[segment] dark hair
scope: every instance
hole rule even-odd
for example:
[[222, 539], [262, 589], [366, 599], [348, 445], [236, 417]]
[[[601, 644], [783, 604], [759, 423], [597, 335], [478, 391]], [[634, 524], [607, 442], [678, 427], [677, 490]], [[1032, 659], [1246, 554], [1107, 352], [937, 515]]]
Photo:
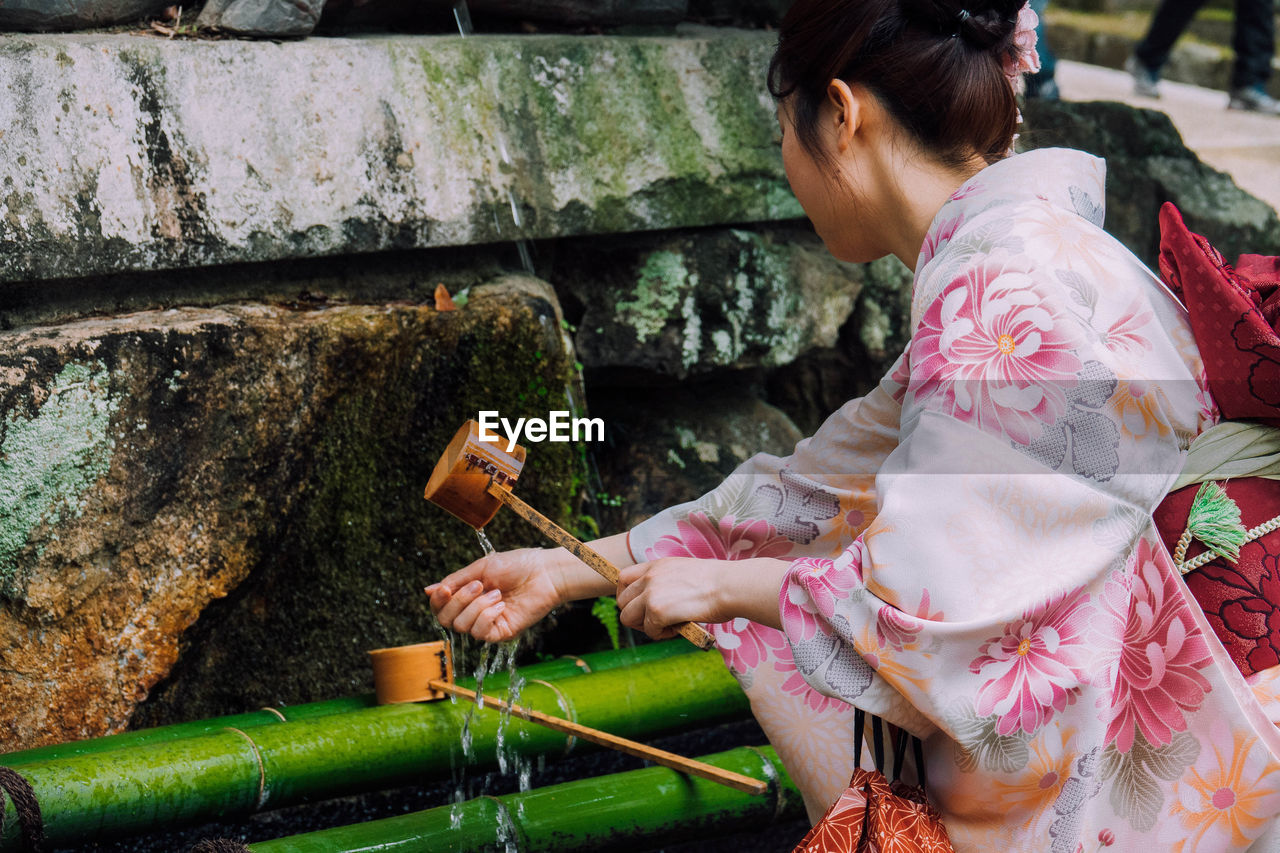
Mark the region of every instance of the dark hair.
[[769, 70], [769, 89], [776, 99], [791, 101], [795, 131], [802, 148], [822, 159], [818, 130], [819, 113], [833, 78], [867, 87], [895, 119], [939, 162], [956, 167], [965, 162], [976, 152], [990, 164], [1004, 157], [1011, 146], [1017, 123], [1017, 100], [1001, 65], [1005, 56], [1017, 57], [1013, 39], [1018, 12], [1026, 0], [797, 0], [781, 22], [778, 45]]

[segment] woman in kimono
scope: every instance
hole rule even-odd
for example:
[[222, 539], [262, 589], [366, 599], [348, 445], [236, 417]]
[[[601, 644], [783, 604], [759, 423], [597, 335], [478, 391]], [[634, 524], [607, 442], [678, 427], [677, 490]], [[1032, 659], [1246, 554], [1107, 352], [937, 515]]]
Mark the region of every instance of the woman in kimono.
[[[1034, 66], [1033, 17], [1015, 0], [799, 0], [784, 20], [769, 77], [783, 133], [783, 161], [794, 192], [833, 255], [859, 263], [892, 253], [914, 270], [911, 343], [876, 389], [842, 407], [785, 459], [757, 454], [710, 494], [592, 545], [625, 570], [617, 593], [624, 623], [661, 638], [684, 620], [705, 622], [816, 820], [844, 789], [852, 771], [854, 705], [924, 738], [930, 791], [957, 850], [1228, 850], [1261, 849], [1280, 809], [1280, 736], [1268, 714], [1280, 689], [1276, 668], [1243, 677], [1189, 595], [1151, 517], [1181, 470], [1191, 441], [1218, 419], [1185, 312], [1171, 292], [1102, 228], [1104, 164], [1082, 152], [1048, 149], [1008, 157], [1018, 117], [1012, 77]], [[431, 605], [444, 625], [490, 642], [509, 638], [562, 602], [616, 592], [564, 551], [528, 549], [487, 557], [431, 587]]]

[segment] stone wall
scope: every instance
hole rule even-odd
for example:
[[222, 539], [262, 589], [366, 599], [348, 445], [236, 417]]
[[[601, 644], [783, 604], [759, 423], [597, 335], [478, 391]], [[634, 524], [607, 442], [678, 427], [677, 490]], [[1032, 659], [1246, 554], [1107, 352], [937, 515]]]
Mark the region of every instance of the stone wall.
[[[427, 474], [453, 430], [483, 407], [518, 416], [587, 408], [609, 424], [606, 445], [536, 444], [520, 492], [532, 505], [585, 536], [616, 531], [667, 504], [695, 496], [756, 450], [784, 453], [830, 411], [874, 382], [906, 342], [910, 275], [896, 260], [855, 267], [832, 260], [801, 219], [782, 172], [764, 74], [774, 37], [769, 31], [687, 25], [639, 34], [490, 35], [471, 38], [371, 34], [283, 43], [168, 39], [122, 32], [0, 37], [0, 72], [15, 94], [0, 110], [0, 600], [0, 751], [150, 724], [367, 690], [366, 650], [432, 635], [420, 587], [479, 555], [470, 530], [420, 499]], [[1033, 144], [1077, 143], [1122, 159], [1120, 191], [1109, 196], [1123, 240], [1149, 260], [1159, 200], [1185, 203], [1210, 237], [1276, 234], [1274, 215], [1209, 173], [1152, 116], [1089, 105], [1028, 111]], [[604, 637], [579, 608], [527, 648], [582, 650]], [[690, 3], [689, 15], [710, 24], [769, 22], [779, 4]], [[499, 547], [538, 543], [523, 522], [500, 515], [492, 534]], [[1235, 214], [1217, 221], [1197, 199], [1208, 179]], [[437, 311], [437, 284], [457, 295], [457, 311]], [[1137, 130], [1159, 150], [1149, 155], [1130, 144]], [[526, 240], [532, 275], [523, 265], [514, 239]]]

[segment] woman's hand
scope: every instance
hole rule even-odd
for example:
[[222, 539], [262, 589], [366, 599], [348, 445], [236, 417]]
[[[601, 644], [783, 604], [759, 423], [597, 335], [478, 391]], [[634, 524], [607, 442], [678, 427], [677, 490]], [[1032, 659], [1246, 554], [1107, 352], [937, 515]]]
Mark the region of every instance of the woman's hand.
[[564, 601], [556, 581], [556, 563], [560, 555], [549, 549], [526, 548], [488, 555], [426, 588], [432, 611], [446, 629], [469, 634], [482, 641], [497, 642], [508, 640], [535, 623]]
[[[486, 643], [509, 640], [541, 619], [555, 607], [568, 601], [613, 594], [614, 587], [563, 548], [544, 549], [528, 548], [490, 554], [426, 588], [432, 611], [445, 628], [470, 635]], [[590, 543], [591, 547], [617, 565], [632, 565], [624, 533]]]
[[736, 561], [667, 557], [621, 570], [617, 598], [622, 624], [641, 630], [655, 640], [675, 636], [674, 627], [686, 622], [718, 623], [741, 617], [780, 628], [778, 605], [779, 591], [789, 565], [788, 561], [764, 558]]

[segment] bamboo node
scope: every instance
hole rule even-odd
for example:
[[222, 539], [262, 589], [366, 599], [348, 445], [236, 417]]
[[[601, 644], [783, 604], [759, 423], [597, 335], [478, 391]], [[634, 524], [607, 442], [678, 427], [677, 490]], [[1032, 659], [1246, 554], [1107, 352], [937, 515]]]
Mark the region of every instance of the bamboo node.
[[240, 729], [233, 727], [225, 727], [225, 730], [238, 734], [248, 742], [252, 750], [258, 765], [259, 775], [258, 791], [254, 811], [260, 810], [266, 800], [265, 775], [265, 766], [260, 749], [254, 740], [246, 733]]
[[[574, 723], [578, 723], [576, 712], [572, 705], [568, 702], [567, 698], [555, 684], [544, 680], [535, 679], [528, 682], [530, 684], [537, 684], [549, 688], [555, 694], [558, 706], [565, 717]], [[568, 756], [576, 745], [577, 739], [575, 735], [567, 734], [564, 756]]]

